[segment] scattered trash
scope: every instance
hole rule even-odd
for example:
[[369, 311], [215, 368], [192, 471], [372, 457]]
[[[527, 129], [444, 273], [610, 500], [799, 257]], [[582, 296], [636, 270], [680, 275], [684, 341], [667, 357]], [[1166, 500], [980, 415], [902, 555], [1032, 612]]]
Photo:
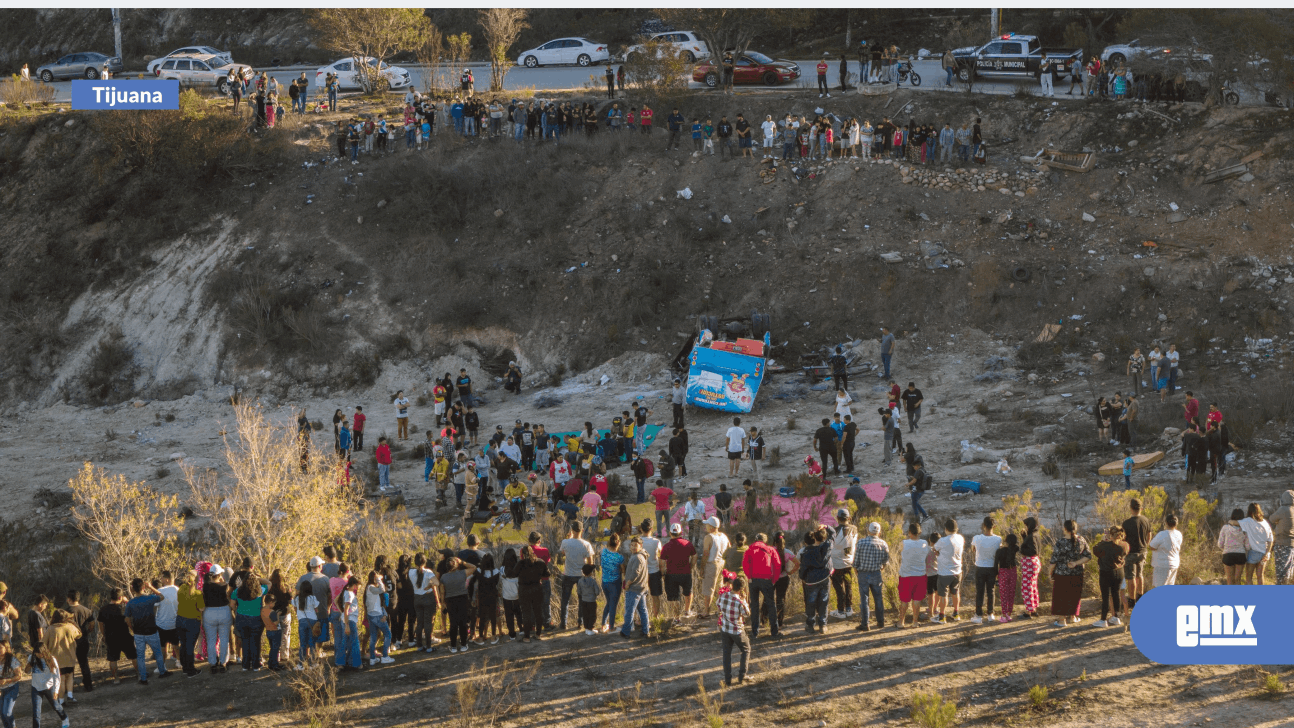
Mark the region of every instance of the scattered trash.
[[677, 197], [682, 199], [689, 200], [693, 198], [693, 193], [689, 187], [685, 188], [677, 191]]
[[600, 386], [604, 386], [612, 380], [609, 375], [603, 374], [599, 381]]
[[721, 219], [721, 223], [722, 222], [726, 224], [731, 224], [732, 221], [728, 215], [724, 215]]
[[1174, 202], [1170, 202], [1169, 205], [1170, 209], [1175, 212], [1179, 210], [1179, 206]]
[[1006, 475], [1011, 473], [1012, 469], [1005, 458], [999, 460], [995, 471], [1000, 474]]
[[1089, 213], [1085, 212], [1082, 215], [1082, 220], [1086, 222], [1095, 222], [1096, 218]]

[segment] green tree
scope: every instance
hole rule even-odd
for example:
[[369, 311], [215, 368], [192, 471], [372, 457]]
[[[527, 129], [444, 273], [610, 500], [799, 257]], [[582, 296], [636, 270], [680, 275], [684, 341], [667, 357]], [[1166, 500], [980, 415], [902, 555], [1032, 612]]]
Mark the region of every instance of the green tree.
[[509, 51], [522, 31], [530, 26], [526, 21], [528, 10], [515, 8], [487, 8], [479, 11], [479, 22], [484, 32], [487, 53], [491, 66], [491, 92], [499, 92], [503, 90], [504, 80], [512, 65], [509, 55]]
[[315, 42], [321, 47], [346, 54], [354, 60], [364, 92], [371, 93], [378, 89], [382, 80], [381, 65], [396, 53], [415, 50], [423, 44], [428, 33], [434, 27], [420, 9], [408, 8], [387, 9], [377, 8], [324, 8], [306, 10], [307, 21], [315, 34]]

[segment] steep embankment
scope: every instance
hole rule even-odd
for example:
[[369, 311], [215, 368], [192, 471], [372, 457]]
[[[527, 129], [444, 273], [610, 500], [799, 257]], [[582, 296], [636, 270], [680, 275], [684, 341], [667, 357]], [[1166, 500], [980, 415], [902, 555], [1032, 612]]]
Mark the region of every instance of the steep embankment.
[[[290, 123], [263, 139], [200, 136], [150, 164], [139, 160], [140, 137], [61, 114], [9, 129], [0, 140], [7, 253], [1, 275], [7, 339], [18, 341], [5, 362], [10, 400], [115, 401], [134, 395], [180, 393], [221, 380], [281, 394], [296, 386], [360, 387], [372, 383], [384, 365], [401, 360], [440, 376], [441, 357], [469, 355], [474, 374], [497, 375], [512, 357], [535, 379], [588, 368], [629, 348], [672, 354], [695, 326], [694, 316], [769, 312], [784, 360], [847, 337], [871, 337], [882, 323], [898, 331], [955, 332], [969, 326], [1029, 341], [1045, 322], [1067, 321], [1062, 335], [1037, 364], [1062, 351], [1103, 349], [1115, 362], [1135, 345], [1174, 341], [1199, 357], [1253, 340], [1286, 336], [1289, 223], [1287, 112], [1120, 105], [950, 96], [896, 98], [917, 123], [982, 117], [994, 164], [982, 170], [844, 161], [778, 169], [766, 185], [761, 164], [662, 152], [662, 136], [582, 134], [559, 145], [468, 144], [441, 134], [430, 152], [337, 164], [317, 119]], [[814, 102], [791, 95], [777, 100], [699, 96], [684, 104], [684, 115], [812, 113]], [[1098, 167], [1087, 175], [1045, 170], [1017, 158], [1047, 145], [1098, 151]], [[833, 114], [880, 120], [885, 100], [852, 96], [832, 103]], [[1256, 153], [1249, 177], [1204, 185], [1207, 171]], [[187, 136], [216, 132], [190, 125]]]

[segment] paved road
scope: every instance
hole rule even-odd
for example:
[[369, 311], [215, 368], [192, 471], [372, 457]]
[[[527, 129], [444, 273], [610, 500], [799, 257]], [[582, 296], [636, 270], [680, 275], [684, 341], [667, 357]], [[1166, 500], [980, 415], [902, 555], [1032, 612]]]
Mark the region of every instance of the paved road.
[[[603, 67], [558, 66], [533, 69], [515, 67], [506, 75], [505, 90], [538, 92], [589, 88], [604, 94]], [[922, 79], [922, 85], [917, 90], [924, 92], [961, 92], [964, 88], [955, 80], [951, 88], [945, 86], [945, 75], [939, 60], [915, 60], [914, 69]], [[1029, 80], [982, 81], [975, 84], [976, 93], [995, 95], [1013, 95], [1023, 86], [1035, 95], [1041, 93], [1037, 81]], [[289, 67], [270, 70], [270, 75], [285, 85], [305, 71], [312, 85], [311, 94], [316, 93], [314, 88], [315, 68]], [[798, 60], [803, 75], [797, 85], [811, 91], [816, 89], [816, 60]], [[478, 90], [488, 88], [490, 75], [488, 64], [469, 64]], [[426, 66], [406, 65], [411, 74], [414, 89], [423, 90], [430, 72]], [[438, 74], [440, 86], [456, 85], [462, 67], [442, 67]], [[1241, 90], [1241, 103], [1247, 105], [1265, 105], [1262, 94], [1255, 90]], [[70, 103], [70, 82], [55, 82], [56, 102]], [[838, 66], [833, 62], [827, 78], [832, 89], [838, 88]], [[1070, 85], [1068, 80], [1056, 84], [1057, 98], [1064, 96]], [[738, 86], [738, 93], [749, 90], [765, 91], [769, 86]], [[703, 84], [689, 81], [689, 88], [703, 91]], [[858, 74], [858, 64], [854, 61], [850, 62], [851, 73]]]

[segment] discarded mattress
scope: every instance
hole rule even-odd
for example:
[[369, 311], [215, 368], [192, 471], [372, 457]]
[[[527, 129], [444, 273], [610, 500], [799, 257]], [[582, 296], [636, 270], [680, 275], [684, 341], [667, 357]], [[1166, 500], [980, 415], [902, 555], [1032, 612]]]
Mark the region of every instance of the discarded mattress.
[[[1154, 451], [1154, 452], [1135, 455], [1133, 457], [1134, 462], [1133, 467], [1134, 470], [1145, 468], [1150, 466], [1160, 461], [1164, 456], [1164, 451]], [[1101, 475], [1118, 475], [1123, 473], [1123, 460], [1120, 459], [1101, 466], [1097, 472]]]

